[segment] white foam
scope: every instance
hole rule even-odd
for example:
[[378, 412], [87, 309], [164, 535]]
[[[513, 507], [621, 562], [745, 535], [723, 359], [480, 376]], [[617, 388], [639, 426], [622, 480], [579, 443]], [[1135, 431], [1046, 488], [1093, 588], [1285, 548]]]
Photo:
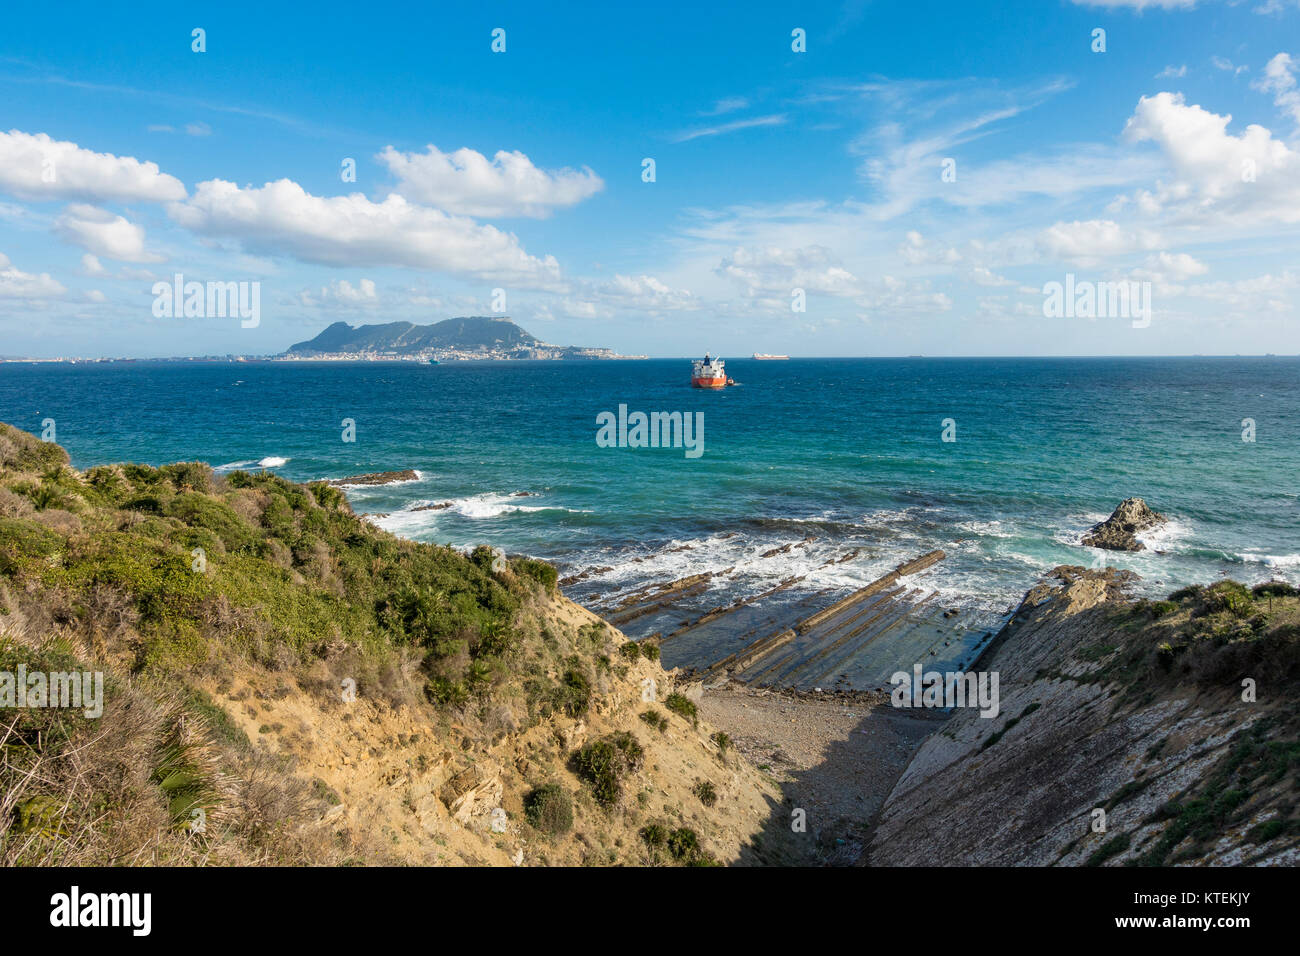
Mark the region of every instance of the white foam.
[[1177, 546], [1192, 536], [1192, 530], [1191, 525], [1176, 518], [1171, 518], [1162, 525], [1136, 534], [1135, 537], [1149, 549], [1155, 551], [1164, 551], [1175, 550]]
[[236, 470], [258, 463], [253, 460], [244, 460], [216, 466], [213, 470], [218, 473]]
[[257, 463], [260, 467], [267, 468], [276, 468], [285, 465], [290, 459], [282, 457], [271, 456], [260, 459]]
[[1259, 563], [1271, 568], [1295, 568], [1300, 567], [1300, 554], [1274, 555], [1268, 555], [1249, 551], [1235, 555], [1242, 561], [1248, 563]]

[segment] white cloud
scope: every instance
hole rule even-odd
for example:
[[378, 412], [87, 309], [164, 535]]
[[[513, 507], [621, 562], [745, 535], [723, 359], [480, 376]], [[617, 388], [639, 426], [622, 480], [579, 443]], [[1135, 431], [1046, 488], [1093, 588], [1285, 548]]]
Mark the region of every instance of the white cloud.
[[752, 128], [778, 126], [784, 125], [789, 119], [785, 114], [773, 114], [764, 116], [749, 118], [711, 126], [694, 128], [680, 132], [673, 137], [674, 142], [685, 142], [699, 138], [715, 136]]
[[498, 151], [490, 161], [482, 154], [466, 147], [446, 154], [429, 144], [425, 153], [404, 153], [388, 146], [376, 156], [398, 180], [396, 192], [408, 199], [452, 213], [482, 217], [548, 217], [557, 209], [573, 206], [603, 189], [604, 181], [586, 166], [580, 171], [568, 168], [549, 171], [538, 168], [520, 151]]
[[47, 273], [33, 274], [23, 272], [14, 267], [6, 255], [0, 253], [0, 298], [41, 299], [61, 296], [66, 292], [65, 288]]
[[71, 142], [54, 140], [44, 133], [34, 135], [15, 130], [5, 133], [0, 132], [0, 191], [28, 200], [59, 199], [80, 199], [98, 202], [111, 201], [173, 201], [185, 198], [186, 190], [178, 179], [162, 173], [155, 163], [86, 150]]
[[1168, 65], [1159, 73], [1154, 77], [1157, 79], [1172, 78], [1182, 78], [1187, 75], [1188, 69], [1186, 65], [1182, 65], [1178, 67]]
[[1159, 183], [1154, 191], [1140, 191], [1135, 198], [1139, 209], [1147, 214], [1175, 214], [1201, 225], [1212, 225], [1217, 220], [1232, 220], [1251, 224], [1300, 221], [1300, 153], [1296, 153], [1264, 127], [1252, 123], [1237, 137], [1226, 131], [1232, 116], [1215, 114], [1197, 105], [1186, 105], [1183, 95], [1164, 92], [1141, 99], [1124, 129], [1125, 138], [1133, 142], [1151, 141], [1160, 147], [1173, 172], [1173, 180]]
[[971, 269], [970, 278], [975, 284], [986, 287], [995, 287], [1016, 286], [1016, 282], [994, 273], [989, 269], [983, 266], [977, 266]]
[[94, 255], [125, 262], [140, 263], [165, 261], [165, 257], [147, 252], [144, 247], [145, 233], [142, 227], [129, 221], [124, 217], [90, 205], [73, 204], [55, 221], [55, 231], [68, 242], [87, 250]]
[[1082, 264], [1092, 264], [1102, 259], [1139, 250], [1156, 248], [1160, 243], [1159, 237], [1150, 231], [1127, 229], [1112, 220], [1057, 222], [1037, 236], [1037, 245], [1046, 256]]
[[82, 256], [81, 261], [82, 271], [84, 275], [91, 276], [104, 276], [107, 272], [96, 256], [87, 252]]
[[314, 294], [309, 290], [303, 290], [298, 297], [302, 305], [315, 307], [329, 305], [348, 306], [377, 304], [378, 298], [376, 285], [373, 280], [362, 278], [355, 287], [347, 279], [335, 279], [326, 286], [321, 287], [318, 294]]
[[107, 301], [107, 297], [101, 290], [93, 289], [85, 292], [85, 297], [88, 301], [101, 304]]
[[727, 97], [715, 101], [714, 106], [710, 110], [701, 112], [700, 116], [714, 116], [724, 114], [749, 107], [749, 100], [744, 97]]
[[1296, 69], [1300, 66], [1288, 53], [1279, 52], [1266, 65], [1263, 77], [1252, 84], [1254, 88], [1274, 94], [1274, 103], [1291, 115], [1296, 122], [1300, 124], [1300, 91], [1297, 87]]
[[897, 250], [900, 256], [910, 265], [927, 265], [950, 264], [961, 261], [961, 254], [954, 248], [941, 246], [923, 237], [919, 232], [913, 230], [907, 232], [904, 243]]
[[1171, 253], [1163, 251], [1147, 258], [1145, 268], [1134, 271], [1137, 277], [1162, 282], [1178, 282], [1207, 273], [1210, 267], [1186, 253]]
[[511, 283], [526, 288], [560, 288], [560, 268], [554, 257], [537, 258], [525, 253], [514, 234], [411, 203], [399, 195], [391, 195], [378, 204], [360, 194], [332, 197], [312, 196], [295, 182], [284, 179], [256, 188], [242, 188], [231, 182], [216, 179], [199, 184], [189, 201], [169, 204], [168, 213], [177, 223], [201, 235], [234, 237], [247, 249], [260, 253], [289, 256], [305, 262], [348, 267], [401, 266], [439, 271], [471, 279]]
[[1244, 65], [1236, 65], [1229, 60], [1220, 56], [1216, 55], [1211, 57], [1210, 62], [1215, 68], [1225, 72], [1229, 72], [1236, 76], [1249, 71], [1249, 67]]
[[714, 271], [719, 275], [738, 282], [750, 297], [782, 297], [788, 309], [792, 290], [796, 288], [838, 296], [852, 296], [859, 293], [862, 287], [857, 277], [841, 266], [830, 250], [822, 246], [807, 246], [796, 248], [764, 247], [740, 247], [722, 259]]

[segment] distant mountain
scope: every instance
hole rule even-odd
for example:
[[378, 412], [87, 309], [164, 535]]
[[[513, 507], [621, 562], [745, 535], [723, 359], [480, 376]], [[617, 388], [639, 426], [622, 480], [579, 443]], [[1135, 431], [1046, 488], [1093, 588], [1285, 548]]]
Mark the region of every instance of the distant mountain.
[[406, 321], [352, 327], [341, 321], [333, 323], [311, 340], [294, 344], [285, 353], [300, 356], [369, 351], [403, 354], [435, 349], [452, 349], [464, 351], [529, 349], [543, 345], [541, 341], [508, 319], [495, 317], [472, 316], [447, 319], [431, 325], [419, 325]]

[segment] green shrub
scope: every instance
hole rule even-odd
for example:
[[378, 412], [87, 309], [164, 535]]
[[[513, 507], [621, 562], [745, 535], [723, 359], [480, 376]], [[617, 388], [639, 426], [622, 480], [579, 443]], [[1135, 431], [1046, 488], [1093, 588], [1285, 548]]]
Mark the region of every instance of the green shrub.
[[1238, 617], [1248, 617], [1254, 610], [1254, 601], [1250, 590], [1238, 582], [1226, 578], [1205, 588], [1202, 593], [1202, 603], [1205, 612], [1210, 613], [1226, 611]]
[[698, 723], [698, 710], [694, 702], [679, 693], [672, 693], [665, 699], [664, 704], [668, 709], [690, 720], [693, 725]]
[[666, 731], [669, 725], [668, 719], [662, 714], [655, 710], [651, 709], [643, 712], [639, 715], [640, 719], [651, 727], [661, 732]]
[[1191, 599], [1199, 598], [1202, 590], [1200, 586], [1193, 585], [1179, 589], [1173, 592], [1168, 596], [1168, 600], [1174, 602], [1179, 603]]
[[704, 806], [709, 807], [713, 807], [716, 803], [718, 798], [716, 789], [712, 783], [708, 781], [701, 781], [695, 785], [692, 792], [696, 795]]
[[643, 841], [652, 848], [665, 848], [672, 831], [660, 824], [650, 824], [641, 828], [640, 835]]
[[721, 754], [725, 755], [732, 744], [732, 741], [728, 734], [722, 731], [717, 731], [711, 737], [718, 747]]
[[576, 717], [586, 713], [589, 709], [592, 692], [590, 681], [584, 674], [575, 669], [568, 669], [564, 674], [555, 694], [555, 706], [570, 717]]
[[1250, 590], [1255, 597], [1291, 597], [1300, 596], [1300, 590], [1286, 582], [1278, 581], [1268, 581], [1255, 586]]
[[624, 658], [631, 660], [636, 660], [640, 655], [640, 650], [637, 642], [630, 641], [620, 646], [620, 652]]
[[533, 790], [524, 798], [525, 817], [533, 827], [541, 832], [552, 836], [566, 832], [572, 828], [573, 822], [572, 801], [567, 791], [557, 783], [547, 783]]
[[537, 582], [548, 592], [554, 592], [556, 588], [558, 579], [558, 573], [555, 567], [548, 563], [534, 558], [523, 557], [514, 559], [511, 563], [512, 568], [519, 574]]
[[604, 806], [611, 807], [619, 801], [622, 791], [622, 780], [629, 773], [639, 769], [644, 758], [644, 751], [634, 738], [626, 732], [619, 732], [588, 744], [573, 756], [572, 765], [575, 773], [591, 786], [596, 800]]

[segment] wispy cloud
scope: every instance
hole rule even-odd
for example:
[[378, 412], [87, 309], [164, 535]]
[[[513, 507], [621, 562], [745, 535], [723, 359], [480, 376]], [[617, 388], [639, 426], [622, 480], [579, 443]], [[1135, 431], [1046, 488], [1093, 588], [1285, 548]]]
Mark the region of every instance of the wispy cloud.
[[711, 109], [700, 112], [700, 116], [717, 116], [747, 108], [750, 104], [749, 98], [736, 96], [723, 98], [716, 101]]
[[700, 138], [726, 134], [750, 128], [778, 126], [785, 125], [788, 121], [788, 116], [784, 114], [774, 114], [765, 116], [743, 119], [717, 125], [696, 128], [680, 132], [673, 137], [673, 142], [684, 142]]

